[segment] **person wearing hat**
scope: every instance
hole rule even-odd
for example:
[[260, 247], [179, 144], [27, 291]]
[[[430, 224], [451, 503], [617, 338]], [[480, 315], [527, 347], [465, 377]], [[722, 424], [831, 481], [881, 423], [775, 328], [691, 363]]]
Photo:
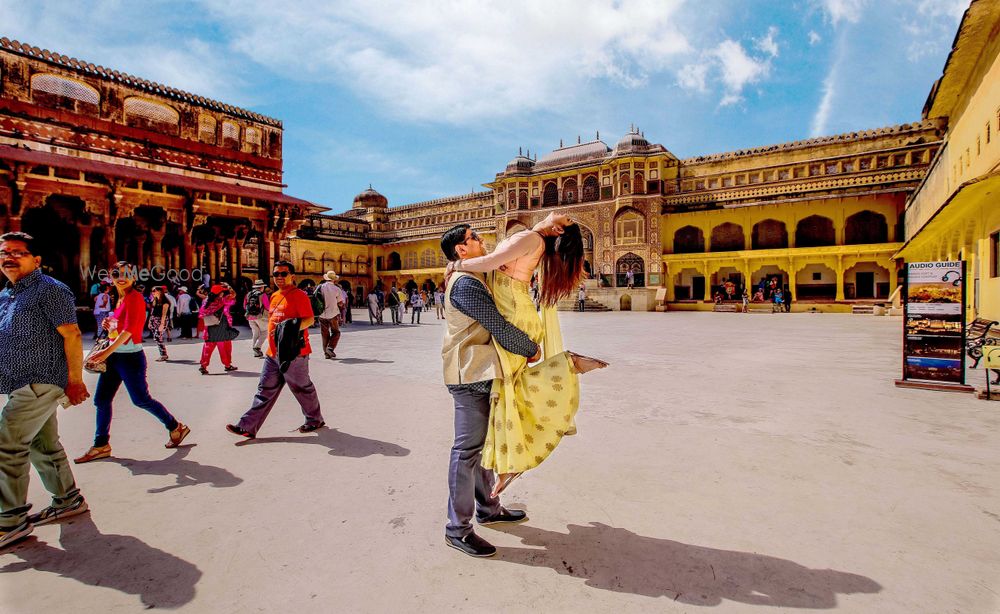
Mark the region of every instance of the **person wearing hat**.
[[341, 336], [340, 325], [341, 311], [347, 300], [344, 290], [335, 283], [339, 278], [336, 272], [331, 270], [326, 272], [323, 277], [324, 281], [316, 288], [315, 292], [321, 292], [325, 309], [318, 317], [321, 329], [322, 345], [325, 358], [330, 359], [336, 358], [335, 350]]
[[244, 301], [244, 309], [246, 317], [252, 332], [252, 347], [254, 356], [258, 358], [265, 358], [261, 348], [267, 334], [267, 325], [270, 313], [270, 300], [265, 290], [267, 285], [259, 279], [253, 283], [252, 289], [247, 294]]

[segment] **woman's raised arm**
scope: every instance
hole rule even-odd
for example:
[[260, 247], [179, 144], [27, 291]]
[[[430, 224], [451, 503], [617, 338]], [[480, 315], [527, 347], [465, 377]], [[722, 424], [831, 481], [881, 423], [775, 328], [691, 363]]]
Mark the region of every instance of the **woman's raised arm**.
[[544, 242], [539, 234], [530, 230], [526, 230], [517, 233], [501, 242], [493, 253], [479, 257], [464, 259], [456, 262], [455, 270], [474, 272], [487, 272], [495, 270], [535, 251]]

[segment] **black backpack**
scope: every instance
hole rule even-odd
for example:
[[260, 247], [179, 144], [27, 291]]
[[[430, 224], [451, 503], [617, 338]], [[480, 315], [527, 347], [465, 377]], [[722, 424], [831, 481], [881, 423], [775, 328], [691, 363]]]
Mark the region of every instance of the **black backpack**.
[[262, 312], [262, 307], [261, 292], [254, 290], [248, 296], [246, 307], [246, 315], [251, 316], [259, 316]]
[[315, 287], [310, 295], [310, 300], [314, 316], [320, 316], [326, 309], [325, 300], [322, 292], [320, 288], [322, 284], [319, 286]]

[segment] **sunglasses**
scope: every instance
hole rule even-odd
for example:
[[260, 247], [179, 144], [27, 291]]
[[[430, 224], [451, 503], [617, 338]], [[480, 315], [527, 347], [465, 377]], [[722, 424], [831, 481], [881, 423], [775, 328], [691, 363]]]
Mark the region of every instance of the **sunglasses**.
[[465, 244], [469, 241], [471, 240], [478, 241], [482, 241], [481, 237], [480, 237], [476, 231], [470, 231], [470, 236], [461, 242], [460, 244]]
[[131, 279], [132, 275], [128, 272], [122, 272], [118, 270], [113, 270], [108, 273], [112, 279], [118, 279], [120, 278]]
[[275, 277], [282, 278], [287, 277], [292, 274], [291, 273], [287, 271], [274, 271], [276, 272], [272, 272], [272, 276]]

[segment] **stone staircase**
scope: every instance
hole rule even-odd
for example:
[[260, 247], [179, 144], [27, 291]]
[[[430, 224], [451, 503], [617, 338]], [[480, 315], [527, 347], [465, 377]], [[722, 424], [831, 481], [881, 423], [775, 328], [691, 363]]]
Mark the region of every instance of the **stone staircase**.
[[[605, 305], [590, 298], [586, 298], [585, 301], [585, 309], [589, 312], [604, 312], [613, 311]], [[557, 311], [578, 311], [578, 301], [574, 298], [567, 298], [557, 303]]]

